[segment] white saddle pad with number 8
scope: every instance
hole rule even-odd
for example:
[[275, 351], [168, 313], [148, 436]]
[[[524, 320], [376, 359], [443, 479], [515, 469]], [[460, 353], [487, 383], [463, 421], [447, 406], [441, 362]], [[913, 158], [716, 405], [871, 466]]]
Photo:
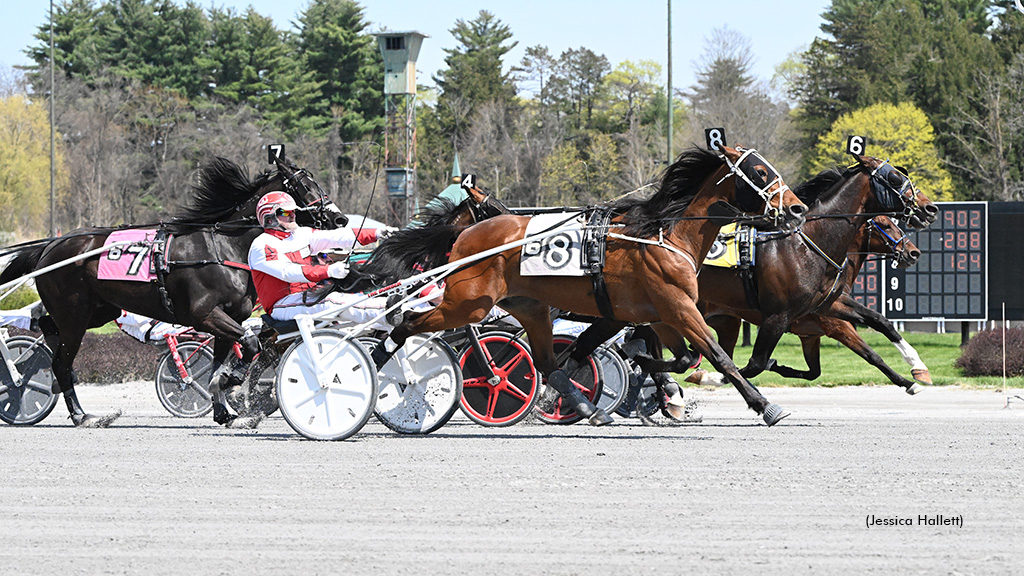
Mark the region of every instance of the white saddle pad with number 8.
[[554, 213], [533, 216], [527, 225], [526, 234], [528, 236], [557, 229], [557, 232], [542, 239], [522, 245], [521, 253], [521, 262], [520, 275], [525, 276], [584, 276], [582, 249], [583, 228], [586, 216], [582, 213]]

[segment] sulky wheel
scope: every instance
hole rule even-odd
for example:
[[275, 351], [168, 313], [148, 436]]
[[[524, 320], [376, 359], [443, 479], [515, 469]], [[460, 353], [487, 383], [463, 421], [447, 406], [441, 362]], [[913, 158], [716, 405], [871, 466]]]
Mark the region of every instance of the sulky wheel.
[[[169, 350], [163, 353], [158, 361], [155, 376], [155, 385], [158, 398], [165, 409], [171, 414], [180, 418], [196, 418], [204, 416], [212, 410], [212, 403], [209, 388], [213, 370], [213, 353], [210, 346], [194, 341], [183, 341], [176, 346], [182, 365], [180, 370]], [[184, 379], [181, 373], [184, 369]]]
[[[568, 375], [576, 387], [592, 402], [596, 402], [601, 393], [603, 376], [600, 363], [595, 359], [595, 355], [591, 354], [578, 368]], [[546, 423], [555, 424], [573, 424], [583, 418], [571, 408], [563, 405], [563, 400], [559, 398], [550, 411], [538, 411], [538, 418]], [[575, 336], [558, 334], [554, 336], [553, 343], [554, 351], [557, 356], [576, 341]]]
[[628, 391], [630, 370], [626, 362], [619, 354], [614, 347], [606, 344], [596, 349], [593, 355], [601, 365], [603, 378], [600, 396], [596, 404], [600, 408], [604, 409], [608, 414], [615, 412], [625, 398]]
[[378, 372], [379, 385], [375, 409], [375, 414], [380, 421], [396, 432], [407, 434], [429, 434], [447, 423], [457, 409], [462, 390], [462, 374], [457, 363], [454, 351], [445, 341], [436, 336], [421, 334], [411, 336], [405, 343]]
[[462, 370], [463, 384], [460, 408], [466, 416], [482, 426], [497, 427], [514, 425], [528, 415], [536, 403], [540, 388], [539, 374], [534, 365], [530, 349], [523, 341], [506, 332], [492, 331], [479, 336], [480, 350], [486, 357], [481, 357], [472, 344], [468, 342], [459, 355], [459, 364]]
[[51, 352], [41, 340], [25, 336], [15, 336], [7, 339], [5, 343], [8, 349], [7, 362], [0, 370], [0, 419], [9, 424], [26, 426], [35, 424], [46, 418], [55, 407], [59, 395], [52, 392], [54, 377], [51, 370], [52, 356]]
[[[342, 440], [353, 435], [363, 427], [373, 412], [377, 388], [377, 377], [372, 359], [360, 344], [337, 331], [317, 330], [312, 333], [310, 343], [300, 339], [293, 343], [282, 356], [276, 379], [276, 390], [280, 410], [287, 423], [300, 435], [313, 440]], [[317, 365], [322, 369], [318, 374]]]

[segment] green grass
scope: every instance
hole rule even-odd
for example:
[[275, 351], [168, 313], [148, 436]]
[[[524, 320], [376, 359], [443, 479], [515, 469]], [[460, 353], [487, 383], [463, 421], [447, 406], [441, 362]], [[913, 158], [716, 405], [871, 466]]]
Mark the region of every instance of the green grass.
[[[840, 343], [824, 337], [821, 341], [821, 357], [822, 375], [814, 381], [797, 380], [784, 378], [772, 372], [765, 372], [752, 380], [757, 386], [827, 386], [866, 385], [891, 385], [890, 381], [879, 371]], [[935, 385], [943, 386], [956, 385], [968, 387], [999, 388], [1003, 385], [1002, 377], [965, 377], [953, 363], [960, 355], [960, 334], [943, 334], [906, 332], [902, 335], [916, 350], [929, 369]], [[911, 379], [910, 369], [896, 348], [883, 336], [872, 330], [864, 329], [859, 331], [862, 338], [898, 373]], [[799, 339], [791, 334], [785, 334], [772, 356], [780, 364], [799, 369], [806, 368]], [[752, 346], [738, 346], [734, 354], [734, 359], [739, 367], [744, 367], [752, 352]], [[1024, 389], [1024, 377], [1006, 378], [1007, 388]], [[751, 342], [756, 338], [756, 326], [751, 329]], [[706, 360], [701, 367], [712, 369]]]

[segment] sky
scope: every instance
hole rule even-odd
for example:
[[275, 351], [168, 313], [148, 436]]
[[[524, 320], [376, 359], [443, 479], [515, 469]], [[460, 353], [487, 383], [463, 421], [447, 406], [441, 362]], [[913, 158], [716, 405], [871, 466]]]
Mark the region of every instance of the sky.
[[[417, 82], [422, 85], [434, 85], [431, 76], [444, 67], [445, 50], [458, 47], [449, 31], [457, 20], [472, 21], [485, 9], [509, 26], [517, 45], [505, 58], [506, 67], [519, 63], [528, 47], [543, 45], [556, 57], [567, 49], [584, 47], [607, 57], [612, 68], [624, 61], [654, 60], [664, 68], [667, 61], [668, 0], [516, 0], [512, 1], [442, 0], [360, 0], [370, 31], [418, 31], [426, 35], [417, 63]], [[705, 40], [715, 28], [727, 27], [745, 37], [753, 47], [753, 76], [769, 82], [776, 66], [794, 52], [805, 49], [820, 33], [821, 16], [832, 0], [783, 0], [779, 2], [736, 0], [721, 3], [705, 0], [673, 0], [672, 5], [672, 62], [673, 86], [683, 90], [695, 84], [694, 65], [704, 51]], [[22, 51], [37, 42], [32, 38], [39, 26], [47, 24], [50, 3], [45, 0], [4, 0], [0, 13], [6, 29], [0, 36], [0, 67], [31, 64]], [[290, 29], [309, 0], [198, 0], [201, 6], [232, 7], [243, 13], [250, 4], [258, 13], [271, 17], [279, 29]]]

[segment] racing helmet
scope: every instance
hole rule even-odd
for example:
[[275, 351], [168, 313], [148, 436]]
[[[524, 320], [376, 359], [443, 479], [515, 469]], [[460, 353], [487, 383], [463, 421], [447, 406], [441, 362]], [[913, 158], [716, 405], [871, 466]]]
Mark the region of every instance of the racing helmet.
[[282, 191], [274, 191], [268, 193], [261, 197], [257, 204], [256, 214], [259, 223], [265, 228], [279, 228], [279, 223], [277, 219], [278, 214], [278, 210], [296, 210], [298, 207], [294, 200], [286, 193]]

